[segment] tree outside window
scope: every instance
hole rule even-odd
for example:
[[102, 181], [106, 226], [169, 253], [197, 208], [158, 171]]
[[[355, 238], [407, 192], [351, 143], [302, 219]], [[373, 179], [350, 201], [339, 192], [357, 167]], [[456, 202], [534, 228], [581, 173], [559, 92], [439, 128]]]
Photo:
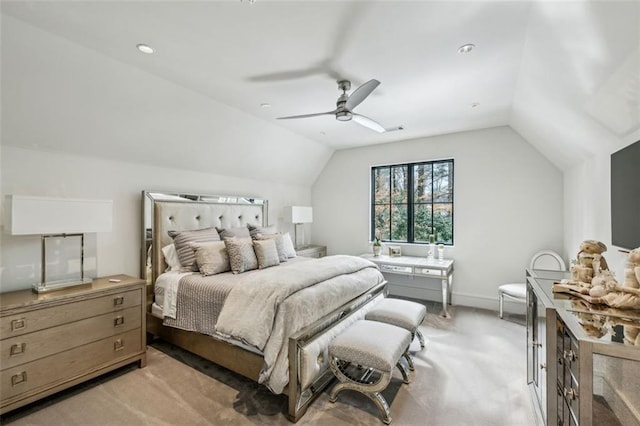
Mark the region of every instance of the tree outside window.
[[392, 242], [429, 243], [429, 235], [434, 234], [436, 243], [453, 245], [453, 180], [454, 160], [445, 160], [373, 167], [371, 174], [371, 240], [377, 237], [384, 241]]

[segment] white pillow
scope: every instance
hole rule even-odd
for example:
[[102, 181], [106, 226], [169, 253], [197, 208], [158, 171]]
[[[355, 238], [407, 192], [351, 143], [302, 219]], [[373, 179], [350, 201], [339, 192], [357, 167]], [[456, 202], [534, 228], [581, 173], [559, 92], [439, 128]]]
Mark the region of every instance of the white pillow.
[[166, 264], [168, 265], [167, 271], [177, 270], [181, 269], [181, 264], [177, 254], [177, 252], [174, 244], [170, 244], [162, 248], [162, 252], [164, 256]]
[[296, 256], [296, 252], [292, 241], [289, 233], [288, 232], [284, 234], [283, 235], [283, 246], [284, 252], [288, 258], [295, 258]]

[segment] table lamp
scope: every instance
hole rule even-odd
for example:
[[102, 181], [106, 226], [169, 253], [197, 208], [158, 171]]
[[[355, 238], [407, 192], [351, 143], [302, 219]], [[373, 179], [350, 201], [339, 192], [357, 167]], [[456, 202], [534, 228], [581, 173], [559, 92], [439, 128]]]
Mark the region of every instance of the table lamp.
[[[8, 195], [6, 204], [7, 232], [12, 235], [41, 235], [41, 282], [33, 284], [33, 292], [42, 293], [73, 286], [91, 283], [91, 278], [85, 278], [84, 271], [84, 233], [110, 232], [112, 228], [112, 200], [69, 199], [33, 196]], [[73, 279], [51, 280], [47, 277], [47, 243], [55, 239], [79, 238], [80, 269], [79, 277]]]

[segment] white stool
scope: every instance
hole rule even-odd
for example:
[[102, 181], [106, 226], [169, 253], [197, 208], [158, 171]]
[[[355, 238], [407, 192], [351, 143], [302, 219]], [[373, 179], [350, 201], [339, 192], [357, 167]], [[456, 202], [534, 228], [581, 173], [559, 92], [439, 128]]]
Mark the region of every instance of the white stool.
[[[423, 336], [418, 327], [421, 325], [426, 315], [426, 307], [422, 304], [405, 300], [390, 298], [385, 298], [372, 308], [365, 316], [366, 320], [376, 321], [390, 324], [405, 329], [411, 333], [411, 341], [417, 336], [422, 350], [425, 346], [425, 341]], [[414, 370], [413, 360], [410, 356], [406, 357], [410, 370]]]
[[[390, 382], [393, 370], [396, 366], [400, 370], [404, 383], [409, 383], [409, 376], [400, 361], [402, 357], [406, 357], [411, 340], [411, 334], [406, 330], [386, 323], [364, 320], [360, 320], [355, 322], [329, 344], [328, 350], [330, 358], [330, 368], [339, 381], [331, 391], [329, 399], [332, 403], [336, 401], [338, 393], [346, 389], [354, 390], [370, 398], [379, 409], [383, 417], [382, 421], [388, 425], [391, 421], [391, 417], [389, 405], [381, 394]], [[374, 373], [380, 377], [372, 380]]]

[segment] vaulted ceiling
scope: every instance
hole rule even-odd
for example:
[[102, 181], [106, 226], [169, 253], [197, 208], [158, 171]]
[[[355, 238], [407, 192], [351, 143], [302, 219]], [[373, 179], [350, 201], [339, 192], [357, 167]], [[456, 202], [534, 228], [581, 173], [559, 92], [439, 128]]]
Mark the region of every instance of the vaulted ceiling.
[[[201, 123], [210, 120], [224, 136], [243, 131], [242, 117], [248, 117], [254, 134], [261, 131], [271, 148], [301, 147], [323, 164], [333, 150], [505, 125], [511, 126], [559, 167], [568, 167], [593, 152], [614, 149], [620, 141], [640, 127], [640, 2], [582, 2], [522, 1], [518, 2], [344, 1], [174, 1], [140, 2], [4, 1], [2, 35], [3, 117], [21, 124], [3, 135], [3, 144], [29, 147], [50, 144], [47, 149], [82, 151], [76, 136], [66, 133], [46, 139], [43, 134], [24, 137], [26, 122], [15, 117], [39, 109], [26, 103], [30, 88], [14, 88], [16, 79], [25, 79], [30, 87], [58, 72], [68, 77], [69, 98], [79, 101], [75, 107], [66, 104], [64, 88], [53, 95], [60, 107], [83, 120], [81, 99], [94, 90], [109, 102], [118, 103], [112, 92], [122, 90], [119, 106], [101, 107], [94, 114], [114, 118], [119, 107], [126, 116], [128, 103], [151, 111], [187, 109], [193, 114], [175, 126], [200, 128], [179, 141], [181, 152], [206, 152], [216, 129]], [[330, 116], [278, 121], [277, 117], [334, 110], [339, 93], [336, 80], [349, 79], [355, 88], [374, 77], [382, 84], [355, 110], [389, 128], [400, 126], [404, 129], [380, 134], [353, 122], [341, 122]], [[126, 136], [140, 143], [101, 143], [91, 149], [106, 156], [154, 159], [161, 165], [169, 161], [150, 144], [172, 132], [161, 126], [155, 135], [136, 131]], [[198, 102], [175, 95], [153, 93], [157, 78], [216, 104], [203, 115], [194, 110]], [[45, 33], [60, 40], [55, 47], [39, 45]], [[135, 47], [142, 42], [156, 49], [153, 55], [141, 54]], [[312, 182], [318, 170], [312, 166], [309, 176], [300, 171], [301, 181]], [[143, 118], [131, 113], [126, 126], [135, 128]], [[476, 46], [470, 53], [458, 53], [459, 46], [470, 43]], [[241, 151], [262, 150], [255, 141]], [[109, 72], [108, 82], [90, 77]], [[69, 76], [75, 69], [82, 69], [82, 79]], [[42, 126], [56, 126], [37, 115]], [[47, 71], [36, 70], [40, 60]], [[223, 148], [238, 149], [237, 143]], [[123, 73], [123, 66], [135, 72]]]

